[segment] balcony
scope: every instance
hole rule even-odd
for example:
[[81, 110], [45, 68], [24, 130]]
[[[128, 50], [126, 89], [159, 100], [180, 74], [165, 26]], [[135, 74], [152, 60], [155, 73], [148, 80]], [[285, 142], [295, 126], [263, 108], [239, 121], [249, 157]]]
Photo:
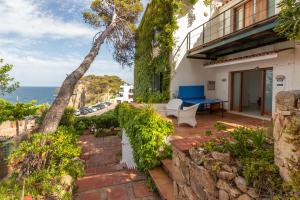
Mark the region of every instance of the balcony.
[[234, 5], [213, 17], [210, 20], [189, 32], [185, 39], [179, 47], [175, 54], [177, 54], [184, 47], [187, 51], [187, 56], [190, 58], [209, 59], [213, 60], [219, 57], [267, 45], [287, 40], [286, 39], [277, 35], [273, 30], [276, 24], [276, 20], [279, 9], [274, 0], [252, 0], [248, 1], [242, 1]]

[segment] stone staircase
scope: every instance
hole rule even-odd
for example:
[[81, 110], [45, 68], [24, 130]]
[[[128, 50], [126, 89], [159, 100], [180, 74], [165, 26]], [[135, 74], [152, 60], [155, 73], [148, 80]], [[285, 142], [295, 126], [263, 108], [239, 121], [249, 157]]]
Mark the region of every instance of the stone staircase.
[[118, 156], [121, 151], [121, 139], [116, 136], [100, 137], [96, 138], [92, 135], [84, 135], [80, 137], [80, 144], [82, 148], [82, 152], [81, 159], [85, 161], [85, 174], [76, 181], [77, 190], [73, 197], [74, 200], [140, 200], [144, 199], [151, 200], [158, 200], [159, 197], [154, 193], [150, 191], [146, 184], [146, 177], [145, 175], [134, 170], [127, 169], [125, 165], [119, 163]]
[[172, 160], [170, 159], [164, 159], [166, 160], [162, 160], [161, 164], [163, 164], [159, 167], [156, 167], [150, 170], [149, 171], [150, 175], [156, 186], [159, 194], [162, 200], [175, 200], [174, 194], [173, 183], [174, 172], [173, 169]]

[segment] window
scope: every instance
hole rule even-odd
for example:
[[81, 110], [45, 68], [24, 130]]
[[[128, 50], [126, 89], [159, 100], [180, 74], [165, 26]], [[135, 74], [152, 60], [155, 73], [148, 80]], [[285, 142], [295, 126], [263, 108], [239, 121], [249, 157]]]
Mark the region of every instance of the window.
[[154, 91], [157, 91], [162, 92], [162, 86], [163, 78], [163, 74], [161, 73], [155, 73], [154, 76], [153, 87]]
[[268, 17], [274, 16], [275, 14], [275, 9], [276, 5], [275, 0], [268, 0]]
[[263, 20], [267, 18], [267, 0], [255, 0], [255, 22], [258, 22]]
[[250, 0], [241, 5], [234, 9], [234, 13], [235, 21], [234, 19], [235, 25], [235, 30], [239, 30], [245, 27], [252, 25], [253, 23], [261, 21], [275, 14], [275, 0]]
[[245, 27], [246, 27], [254, 23], [254, 2], [255, 1], [251, 0], [247, 2], [246, 2], [244, 7], [245, 11]]
[[235, 30], [239, 30], [243, 28], [244, 26], [244, 11], [243, 7], [244, 7], [243, 5], [238, 7], [235, 10]]

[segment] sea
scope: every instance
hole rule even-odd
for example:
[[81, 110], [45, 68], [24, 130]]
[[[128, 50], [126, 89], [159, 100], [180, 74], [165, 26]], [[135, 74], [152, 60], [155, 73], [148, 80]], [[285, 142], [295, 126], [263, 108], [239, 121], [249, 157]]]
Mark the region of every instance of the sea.
[[37, 101], [36, 102], [36, 104], [45, 104], [43, 103], [51, 104], [54, 100], [56, 96], [58, 91], [58, 87], [34, 87], [24, 86], [16, 89], [13, 93], [10, 94], [6, 94], [3, 96], [0, 95], [0, 98], [3, 98], [11, 102], [29, 102], [33, 100]]

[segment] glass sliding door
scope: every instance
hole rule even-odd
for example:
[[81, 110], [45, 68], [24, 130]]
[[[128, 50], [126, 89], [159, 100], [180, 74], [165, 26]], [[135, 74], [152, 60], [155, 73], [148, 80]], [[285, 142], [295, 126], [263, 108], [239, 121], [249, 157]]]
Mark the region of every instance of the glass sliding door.
[[273, 88], [273, 70], [271, 69], [266, 69], [264, 72], [264, 93], [263, 97], [264, 101], [263, 106], [263, 114], [270, 115], [271, 115], [272, 111], [272, 106]]
[[232, 75], [232, 95], [231, 100], [232, 98], [231, 105], [231, 109], [235, 111], [241, 112], [241, 108], [242, 92], [242, 72], [233, 72]]

